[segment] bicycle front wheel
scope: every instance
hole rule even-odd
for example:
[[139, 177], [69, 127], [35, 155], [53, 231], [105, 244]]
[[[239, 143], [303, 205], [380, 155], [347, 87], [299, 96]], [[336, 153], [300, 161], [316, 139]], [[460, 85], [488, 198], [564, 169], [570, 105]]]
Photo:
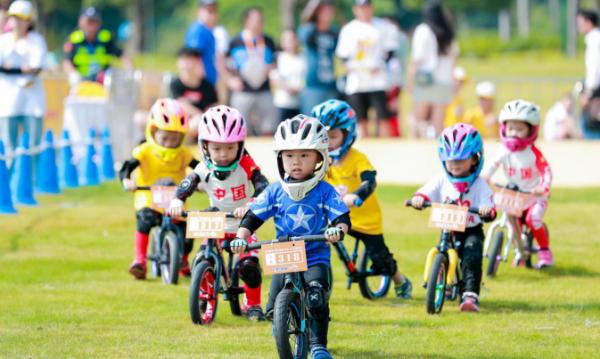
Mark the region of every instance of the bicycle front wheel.
[[427, 313], [432, 314], [439, 314], [442, 310], [445, 298], [446, 283], [448, 263], [447, 257], [443, 253], [438, 253], [434, 259], [426, 289], [426, 305]]
[[178, 284], [179, 270], [181, 259], [181, 250], [178, 237], [176, 233], [172, 231], [167, 231], [163, 237], [161, 252], [161, 272], [164, 284]]
[[372, 262], [364, 249], [359, 264], [359, 270], [362, 275], [358, 280], [359, 287], [362, 295], [365, 298], [371, 300], [385, 297], [389, 291], [391, 280], [390, 276], [388, 275], [374, 273], [372, 269]]
[[503, 245], [504, 241], [504, 233], [501, 231], [497, 231], [494, 236], [494, 240], [488, 260], [488, 264], [486, 273], [488, 277], [495, 277], [497, 273], [499, 265], [501, 261]]
[[299, 293], [288, 289], [283, 289], [277, 296], [274, 309], [273, 327], [273, 331], [279, 356], [282, 359], [303, 359], [307, 357], [308, 351], [308, 337], [307, 332], [304, 328], [308, 327], [308, 325], [301, 325], [304, 318], [302, 304]]
[[215, 275], [215, 271], [212, 265], [209, 261], [202, 261], [193, 268], [189, 296], [189, 309], [192, 322], [199, 325], [209, 324], [213, 322], [216, 316], [218, 300], [218, 283]]

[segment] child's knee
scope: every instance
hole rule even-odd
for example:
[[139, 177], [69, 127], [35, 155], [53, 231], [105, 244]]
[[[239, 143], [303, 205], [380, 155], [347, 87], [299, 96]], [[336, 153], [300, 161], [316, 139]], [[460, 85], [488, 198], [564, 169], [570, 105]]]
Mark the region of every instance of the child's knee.
[[162, 215], [159, 213], [149, 208], [144, 208], [136, 212], [137, 226], [137, 231], [148, 234], [152, 228], [161, 225], [162, 219]]

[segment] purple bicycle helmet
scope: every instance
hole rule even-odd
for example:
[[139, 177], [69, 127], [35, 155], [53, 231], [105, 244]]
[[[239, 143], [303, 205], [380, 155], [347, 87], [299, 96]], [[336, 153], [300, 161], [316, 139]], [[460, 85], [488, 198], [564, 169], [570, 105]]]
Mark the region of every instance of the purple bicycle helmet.
[[[483, 166], [483, 144], [481, 135], [475, 127], [467, 124], [460, 123], [445, 129], [439, 137], [438, 148], [438, 154], [448, 178], [458, 191], [462, 193], [466, 192], [475, 180], [481, 171]], [[464, 177], [456, 177], [447, 171], [445, 162], [449, 160], [466, 160], [478, 155], [478, 161], [468, 176]]]

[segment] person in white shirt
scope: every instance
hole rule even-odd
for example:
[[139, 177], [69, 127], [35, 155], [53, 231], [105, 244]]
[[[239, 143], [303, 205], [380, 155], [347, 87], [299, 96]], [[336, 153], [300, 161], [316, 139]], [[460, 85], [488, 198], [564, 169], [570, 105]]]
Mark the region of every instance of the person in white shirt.
[[9, 153], [17, 146], [19, 133], [25, 132], [29, 133], [30, 147], [39, 145], [42, 134], [42, 122], [46, 107], [45, 94], [39, 74], [43, 67], [47, 51], [46, 43], [43, 37], [33, 30], [33, 6], [29, 1], [17, 0], [11, 4], [8, 13], [9, 23], [13, 31], [0, 35], [0, 97], [2, 104], [0, 108], [0, 135]]
[[549, 109], [545, 116], [544, 125], [544, 141], [557, 141], [575, 138], [576, 137], [574, 113], [574, 104], [573, 97], [567, 93]]
[[455, 40], [455, 32], [442, 5], [436, 2], [426, 6], [423, 11], [424, 22], [417, 26], [414, 32], [412, 40], [412, 53], [407, 78], [407, 90], [412, 93], [413, 103], [410, 131], [413, 137], [424, 138], [434, 138], [441, 132], [447, 107], [452, 100], [453, 92], [453, 70], [455, 66], [455, 60], [458, 55], [458, 46]]
[[344, 91], [347, 97], [348, 103], [355, 109], [359, 123], [359, 134], [363, 136], [368, 135], [368, 110], [373, 106], [378, 122], [378, 136], [386, 137], [390, 136], [389, 116], [387, 108], [385, 91], [389, 88], [390, 84], [388, 80], [387, 63], [393, 56], [398, 46], [396, 37], [387, 35], [396, 32], [392, 24], [381, 19], [373, 16], [374, 10], [371, 0], [355, 0], [353, 8], [355, 19], [346, 24], [341, 30], [335, 54], [344, 61], [347, 71], [347, 77]]
[[585, 54], [585, 63], [586, 73], [584, 85], [584, 92], [581, 98], [582, 112], [581, 121], [581, 127], [584, 137], [588, 139], [600, 139], [600, 114], [592, 114], [598, 106], [594, 104], [600, 101], [600, 30], [598, 27], [598, 15], [596, 12], [580, 9], [577, 14], [577, 26], [579, 31], [585, 35], [585, 43], [586, 47]]
[[300, 113], [301, 100], [300, 94], [304, 87], [306, 70], [306, 59], [300, 54], [298, 39], [294, 30], [288, 29], [281, 34], [280, 45], [282, 51], [277, 54], [277, 67], [270, 72], [271, 85], [274, 90], [273, 101], [279, 112], [279, 119], [282, 121], [289, 119]]

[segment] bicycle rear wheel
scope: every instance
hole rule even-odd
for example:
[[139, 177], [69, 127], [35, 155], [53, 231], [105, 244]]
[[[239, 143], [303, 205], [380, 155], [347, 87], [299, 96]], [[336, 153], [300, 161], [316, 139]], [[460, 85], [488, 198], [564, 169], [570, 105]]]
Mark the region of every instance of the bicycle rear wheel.
[[448, 263], [447, 258], [444, 254], [438, 253], [434, 258], [426, 290], [426, 305], [427, 313], [432, 314], [439, 314], [442, 310], [445, 298], [446, 283]]
[[212, 265], [209, 261], [202, 261], [193, 268], [189, 296], [189, 309], [192, 322], [199, 325], [209, 324], [213, 322], [216, 316], [218, 301], [218, 283], [215, 276], [215, 271]]
[[390, 287], [391, 279], [389, 275], [379, 274], [374, 273], [372, 269], [372, 262], [364, 249], [359, 264], [359, 271], [362, 276], [358, 280], [360, 290], [363, 297], [370, 300], [381, 298], [386, 296]]
[[160, 262], [160, 229], [157, 227], [151, 230], [150, 236], [151, 240], [150, 247], [150, 254], [149, 258], [151, 263], [151, 273], [152, 277], [156, 278], [161, 277]]
[[[273, 334], [276, 342], [279, 358], [284, 359], [303, 359], [307, 357], [308, 351], [308, 338], [307, 331], [302, 329], [303, 325], [302, 321], [304, 318], [302, 304], [299, 293], [288, 289], [283, 289], [277, 296], [274, 309], [273, 328]], [[305, 329], [309, 325], [304, 325]]]

